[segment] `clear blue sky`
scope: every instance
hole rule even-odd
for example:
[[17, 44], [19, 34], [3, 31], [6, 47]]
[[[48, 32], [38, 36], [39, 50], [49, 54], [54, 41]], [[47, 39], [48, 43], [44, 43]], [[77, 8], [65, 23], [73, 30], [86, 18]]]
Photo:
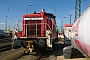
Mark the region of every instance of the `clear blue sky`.
[[[22, 16], [27, 13], [31, 13], [30, 12], [30, 8], [29, 4], [33, 4], [32, 8], [31, 6], [31, 10], [32, 14], [36, 9], [36, 12], [40, 12], [43, 7], [47, 13], [48, 12], [55, 14], [54, 13], [55, 10], [56, 17], [56, 21], [59, 28], [60, 28], [62, 19], [64, 23], [64, 24], [69, 23], [69, 16], [71, 13], [72, 17], [72, 23], [73, 23], [75, 11], [75, 1], [77, 0], [0, 0], [0, 23], [5, 23], [6, 21], [6, 17], [4, 16], [8, 16], [7, 19], [8, 26], [9, 24], [11, 26], [11, 30], [15, 24], [18, 20], [22, 20]], [[83, 0], [82, 1], [81, 7], [82, 11], [82, 14], [84, 12], [87, 7], [90, 3], [90, 0], [83, 1]], [[5, 25], [0, 24], [0, 29], [5, 29]], [[62, 17], [66, 17], [67, 18], [62, 18]], [[27, 11], [28, 8], [28, 12]]]

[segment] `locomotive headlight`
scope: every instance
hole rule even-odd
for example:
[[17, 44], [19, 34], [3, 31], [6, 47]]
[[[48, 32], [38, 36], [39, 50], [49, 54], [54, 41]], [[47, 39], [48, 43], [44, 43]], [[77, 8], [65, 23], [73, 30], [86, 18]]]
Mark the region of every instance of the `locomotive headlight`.
[[50, 35], [51, 33], [50, 29], [49, 31], [48, 29], [47, 34]]

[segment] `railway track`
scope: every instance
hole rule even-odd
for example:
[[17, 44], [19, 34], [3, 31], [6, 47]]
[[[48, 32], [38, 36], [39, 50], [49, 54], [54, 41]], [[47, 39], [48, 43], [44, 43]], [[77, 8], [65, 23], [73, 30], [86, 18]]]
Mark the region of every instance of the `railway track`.
[[53, 51], [49, 50], [51, 51], [40, 51], [35, 53], [37, 54], [30, 53], [32, 54], [24, 55], [21, 57], [15, 60], [56, 60], [56, 56], [54, 56]]
[[19, 57], [22, 56], [23, 53], [24, 55], [24, 51], [25, 49], [24, 48], [20, 48], [18, 49], [14, 49], [2, 52], [0, 52], [0, 60], [17, 60], [15, 59]]
[[[61, 51], [60, 53], [62, 46], [62, 45], [57, 46], [59, 45], [54, 45], [54, 50], [45, 50], [45, 49], [37, 51], [38, 52], [32, 53], [31, 53], [28, 55], [23, 54], [25, 50], [23, 49], [24, 50], [20, 49], [16, 50], [13, 52], [2, 54], [5, 55], [3, 59], [3, 56], [0, 57], [1, 59], [0, 60], [4, 60], [2, 59], [6, 60], [4, 59], [8, 60], [12, 60], [10, 59], [15, 60], [56, 60], [58, 55], [62, 55]], [[57, 47], [57, 48], [56, 49], [56, 47]], [[22, 52], [21, 53], [21, 51], [22, 51]], [[20, 54], [19, 55], [19, 53], [20, 53]], [[6, 57], [6, 55], [7, 55], [7, 56]], [[12, 58], [12, 56], [13, 56], [13, 57]]]
[[12, 48], [11, 45], [8, 45], [0, 47], [0, 52], [8, 50]]
[[10, 39], [12, 38], [0, 38], [0, 43], [9, 42], [13, 41]]
[[0, 52], [10, 49], [11, 49], [12, 45], [12, 41], [11, 38], [1, 38], [0, 41]]
[[37, 51], [36, 54], [32, 54], [26, 55], [23, 56], [16, 60], [57, 60], [57, 56], [62, 56], [63, 52], [62, 54], [62, 50], [64, 46], [63, 44], [56, 44], [53, 46], [53, 50], [45, 50], [45, 49]]
[[43, 54], [42, 54], [35, 60], [39, 60], [43, 58]]
[[23, 56], [18, 59], [15, 60], [56, 60], [57, 58], [57, 57], [53, 55], [48, 57], [45, 57], [45, 56], [41, 54], [41, 55], [36, 56], [32, 55], [25, 55]]

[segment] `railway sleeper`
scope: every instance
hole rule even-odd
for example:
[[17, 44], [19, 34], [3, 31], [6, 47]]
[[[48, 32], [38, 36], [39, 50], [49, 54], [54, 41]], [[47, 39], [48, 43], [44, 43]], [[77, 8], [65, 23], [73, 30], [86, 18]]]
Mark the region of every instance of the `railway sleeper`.
[[3, 51], [10, 49], [11, 49], [11, 45], [12, 44], [0, 47], [0, 52]]

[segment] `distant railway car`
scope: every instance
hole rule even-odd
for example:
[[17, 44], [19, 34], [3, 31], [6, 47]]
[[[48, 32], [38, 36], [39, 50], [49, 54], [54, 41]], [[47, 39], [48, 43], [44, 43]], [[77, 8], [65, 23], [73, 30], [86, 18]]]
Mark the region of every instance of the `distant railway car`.
[[0, 37], [4, 37], [4, 31], [2, 30], [0, 30]]
[[[56, 37], [56, 22], [55, 18], [57, 18], [52, 14], [50, 13], [46, 13], [44, 10], [43, 8], [42, 11], [39, 13], [34, 12], [33, 14], [26, 14], [23, 16], [22, 27], [22, 32], [18, 32], [18, 39], [22, 41], [23, 42], [24, 41], [29, 43], [28, 47], [30, 44], [30, 48], [31, 46], [32, 48], [36, 46], [34, 45], [41, 47], [52, 48], [52, 44]], [[22, 42], [21, 44], [23, 44]]]
[[59, 32], [58, 34], [58, 38], [59, 37], [63, 39], [64, 37], [64, 36], [63, 32]]
[[72, 24], [64, 24], [64, 42], [65, 46], [67, 46], [71, 45], [71, 39], [72, 35], [71, 37], [72, 33], [71, 35]]
[[59, 32], [58, 35], [58, 39], [62, 41], [64, 40], [64, 36], [63, 32]]

